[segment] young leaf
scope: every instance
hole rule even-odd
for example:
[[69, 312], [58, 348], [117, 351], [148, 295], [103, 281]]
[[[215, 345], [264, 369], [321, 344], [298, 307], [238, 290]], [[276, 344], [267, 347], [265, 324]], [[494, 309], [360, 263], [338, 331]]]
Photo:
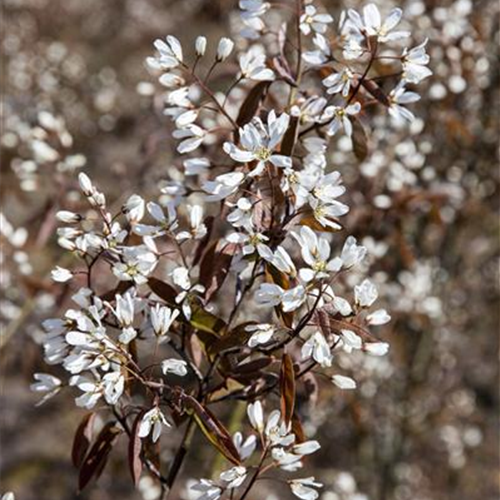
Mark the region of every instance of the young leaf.
[[353, 150], [356, 157], [360, 162], [365, 160], [368, 154], [368, 143], [366, 134], [363, 126], [358, 119], [354, 118], [352, 121], [353, 129], [352, 140], [353, 146]]
[[241, 107], [237, 118], [236, 123], [241, 127], [251, 121], [251, 120], [256, 114], [260, 105], [266, 94], [271, 82], [267, 81], [263, 81], [258, 83], [251, 89]]
[[79, 474], [79, 491], [83, 490], [93, 477], [98, 477], [104, 468], [111, 450], [119, 434], [122, 432], [120, 428], [115, 425], [115, 422], [108, 422], [101, 431], [92, 447], [82, 463]]
[[382, 104], [386, 106], [390, 106], [390, 102], [387, 96], [375, 81], [363, 79], [361, 84], [374, 98]]
[[184, 395], [183, 400], [186, 407], [192, 411], [196, 422], [206, 437], [219, 452], [227, 459], [231, 462], [237, 465], [241, 464], [241, 459], [230, 434], [220, 421], [205, 407], [200, 404], [196, 399], [188, 395]]
[[97, 414], [93, 412], [88, 414], [83, 418], [76, 431], [74, 438], [72, 449], [72, 461], [75, 467], [79, 468], [80, 467], [92, 441], [92, 433], [96, 415]]
[[152, 277], [148, 279], [148, 284], [151, 290], [158, 296], [170, 304], [175, 304], [175, 300], [177, 293], [173, 287], [166, 283], [156, 278]]
[[285, 423], [288, 426], [292, 420], [294, 412], [296, 395], [296, 390], [295, 373], [292, 358], [287, 353], [283, 353], [280, 375], [281, 408], [281, 412]]
[[200, 264], [200, 282], [205, 288], [205, 299], [208, 303], [222, 286], [225, 279], [228, 274], [233, 256], [237, 249], [236, 244], [226, 244], [220, 251], [216, 251], [217, 242], [215, 242], [204, 255]]

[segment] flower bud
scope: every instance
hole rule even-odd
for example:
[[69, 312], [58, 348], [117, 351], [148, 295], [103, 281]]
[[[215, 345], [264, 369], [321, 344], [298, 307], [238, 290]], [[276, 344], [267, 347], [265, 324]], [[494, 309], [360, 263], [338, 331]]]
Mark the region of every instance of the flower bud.
[[207, 40], [206, 37], [202, 36], [198, 36], [196, 39], [195, 44], [196, 55], [200, 57], [204, 56], [206, 49], [207, 44]]
[[72, 223], [76, 223], [82, 220], [82, 219], [81, 215], [68, 211], [62, 210], [57, 212], [56, 216], [57, 220], [61, 222], [70, 224]]
[[216, 61], [221, 62], [227, 59], [231, 53], [234, 47], [234, 43], [231, 39], [224, 37], [222, 37], [219, 42], [217, 50]]
[[92, 194], [94, 190], [92, 183], [90, 179], [86, 174], [82, 172], [82, 173], [79, 174], [78, 179], [80, 187], [83, 192], [86, 196], [88, 196]]

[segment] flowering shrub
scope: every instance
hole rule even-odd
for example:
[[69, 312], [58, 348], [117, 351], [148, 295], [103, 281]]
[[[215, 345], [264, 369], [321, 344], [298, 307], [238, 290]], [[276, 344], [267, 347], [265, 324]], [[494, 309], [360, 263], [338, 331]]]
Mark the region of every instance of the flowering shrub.
[[[156, 53], [147, 59], [147, 65], [165, 91], [165, 114], [172, 119], [182, 166], [161, 189], [161, 199], [152, 202], [135, 193], [120, 207], [109, 206], [98, 184], [81, 171], [77, 179], [87, 206], [58, 211], [58, 241], [79, 263], [53, 269], [53, 280], [74, 286], [73, 306], [60, 318], [45, 320], [44, 353], [48, 365], [60, 364], [69, 374], [65, 380], [37, 372], [33, 390], [44, 393], [43, 402], [68, 386], [77, 392], [76, 405], [90, 410], [76, 431], [72, 459], [80, 471], [80, 490], [100, 474], [119, 436], [128, 437], [131, 478], [137, 485], [143, 473], [153, 477], [167, 498], [189, 453], [195, 429], [199, 428], [225, 465], [214, 476], [190, 483], [187, 496], [199, 500], [248, 498], [252, 489], [270, 470], [283, 471], [292, 494], [305, 500], [318, 498], [319, 480], [298, 474], [308, 456], [321, 448], [317, 441], [308, 439], [302, 424], [297, 392], [310, 374], [324, 375], [340, 390], [356, 389], [356, 373], [345, 373], [334, 364], [336, 354], [359, 351], [368, 356], [385, 356], [389, 347], [377, 329], [391, 320], [386, 310], [374, 306], [379, 294], [374, 283], [357, 272], [368, 251], [344, 226], [341, 218], [349, 212], [341, 174], [327, 163], [327, 150], [339, 136], [347, 136], [358, 159], [366, 158], [369, 134], [365, 130], [376, 113], [387, 113], [397, 126], [415, 119], [408, 106], [420, 99], [417, 93], [407, 88], [430, 76], [424, 41], [414, 48], [399, 45], [410, 33], [398, 29], [403, 13], [397, 8], [382, 16], [375, 4], [366, 5], [361, 13], [348, 9], [334, 29], [333, 18], [307, 1], [276, 5], [257, 0], [240, 0], [241, 30], [237, 43], [223, 36], [215, 48], [202, 35], [194, 41], [194, 50], [188, 51], [171, 35], [154, 43]], [[162, 436], [179, 428], [184, 436], [168, 467], [159, 466]], [[243, 401], [248, 420], [238, 419], [236, 432], [222, 421]], [[224, 69], [233, 81], [224, 92], [213, 88], [211, 77]], [[34, 153], [58, 162], [59, 153], [41, 140]], [[63, 123], [44, 115], [41, 121], [55, 130], [64, 131]], [[70, 166], [63, 171], [84, 166], [79, 156]], [[283, 18], [267, 16], [274, 9], [283, 10]]]

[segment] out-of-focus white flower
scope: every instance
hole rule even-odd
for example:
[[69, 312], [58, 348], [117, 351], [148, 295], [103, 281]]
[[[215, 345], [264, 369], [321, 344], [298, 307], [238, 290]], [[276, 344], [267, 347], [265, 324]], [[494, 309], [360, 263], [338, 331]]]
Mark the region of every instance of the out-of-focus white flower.
[[210, 195], [207, 197], [207, 201], [218, 201], [226, 198], [237, 191], [238, 188], [245, 179], [245, 175], [241, 172], [230, 172], [230, 173], [219, 175], [212, 181], [204, 181], [201, 188]]
[[67, 269], [57, 266], [56, 268], [51, 271], [51, 276], [54, 281], [62, 283], [66, 282], [72, 279], [73, 275], [72, 272]]
[[367, 251], [366, 247], [361, 245], [357, 245], [357, 241], [353, 236], [349, 236], [346, 240], [342, 249], [340, 258], [342, 262], [342, 266], [346, 269], [350, 268], [356, 265], [363, 260], [365, 256]]
[[318, 492], [313, 488], [321, 488], [323, 485], [320, 483], [316, 482], [314, 477], [310, 477], [308, 478], [291, 480], [289, 483], [291, 490], [294, 495], [302, 500], [316, 500], [319, 496]]
[[306, 360], [312, 358], [323, 367], [330, 367], [332, 363], [333, 355], [332, 357], [331, 349], [327, 341], [321, 332], [317, 331], [311, 335], [307, 341], [303, 345], [301, 350], [302, 358]]
[[192, 485], [190, 489], [200, 493], [200, 496], [195, 500], [218, 500], [221, 496], [223, 491], [221, 487], [217, 486], [215, 482], [210, 480], [202, 479], [196, 483]]
[[300, 18], [300, 29], [304, 35], [309, 35], [313, 31], [321, 34], [325, 33], [327, 28], [327, 24], [332, 23], [334, 18], [328, 14], [319, 14], [314, 6], [310, 4], [306, 6], [304, 12]]
[[307, 63], [313, 66], [319, 66], [329, 61], [332, 57], [330, 46], [326, 38], [322, 35], [318, 33], [314, 36], [313, 40], [316, 50], [310, 51], [305, 51], [302, 55], [303, 60]]
[[356, 285], [354, 289], [355, 298], [355, 302], [361, 307], [369, 307], [375, 302], [378, 297], [378, 292], [376, 287], [370, 280], [366, 279], [359, 285]]
[[138, 436], [142, 438], [148, 437], [151, 432], [152, 434], [152, 441], [154, 442], [158, 441], [162, 431], [163, 426], [171, 427], [170, 425], [161, 411], [158, 407], [154, 407], [146, 413], [144, 415], [139, 426]]
[[366, 317], [366, 320], [369, 325], [377, 326], [386, 324], [387, 323], [391, 320], [391, 316], [389, 315], [385, 309], [379, 309], [370, 314]]
[[226, 488], [229, 489], [238, 488], [245, 480], [247, 476], [247, 471], [245, 467], [240, 466], [236, 466], [226, 471], [224, 471], [219, 475], [220, 479], [226, 483]]
[[272, 338], [275, 332], [275, 328], [274, 325], [268, 324], [257, 324], [253, 325], [249, 325], [244, 329], [249, 332], [253, 332], [249, 340], [248, 341], [248, 345], [253, 348], [255, 346], [268, 343]]
[[135, 194], [130, 196], [124, 205], [124, 210], [128, 220], [133, 223], [140, 222], [144, 216], [145, 212], [145, 202], [143, 198]]
[[169, 373], [172, 373], [179, 376], [184, 376], [188, 374], [187, 365], [186, 361], [175, 359], [168, 359], [163, 361], [161, 365], [162, 371], [165, 375]]
[[384, 342], [377, 342], [373, 343], [366, 343], [365, 346], [365, 351], [373, 355], [378, 356], [384, 356], [389, 350], [389, 344]]
[[333, 376], [332, 377], [332, 382], [338, 387], [343, 390], [352, 390], [356, 388], [356, 384], [355, 380], [349, 377], [340, 375], [335, 375]]
[[56, 217], [58, 221], [68, 224], [79, 223], [82, 219], [82, 217], [78, 214], [71, 212], [72, 211], [61, 210], [56, 213]]
[[221, 62], [227, 59], [231, 53], [234, 47], [234, 43], [230, 38], [222, 37], [218, 44], [216, 58], [217, 61]]
[[187, 208], [189, 216], [190, 231], [183, 231], [177, 234], [176, 239], [180, 241], [188, 239], [198, 239], [202, 238], [206, 235], [207, 231], [206, 225], [203, 222], [203, 208], [198, 205], [188, 205]]

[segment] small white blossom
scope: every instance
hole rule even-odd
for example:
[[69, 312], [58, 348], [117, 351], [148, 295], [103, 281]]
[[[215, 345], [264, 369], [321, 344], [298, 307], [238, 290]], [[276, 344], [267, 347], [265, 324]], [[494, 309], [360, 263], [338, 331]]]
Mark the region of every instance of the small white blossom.
[[312, 358], [323, 367], [330, 367], [332, 363], [333, 355], [332, 357], [331, 349], [327, 341], [321, 332], [317, 331], [309, 337], [302, 347], [301, 352], [303, 360]]
[[339, 375], [335, 375], [333, 376], [332, 377], [332, 382], [339, 388], [343, 390], [352, 390], [356, 388], [356, 382], [352, 378], [345, 376]]
[[179, 376], [184, 376], [188, 374], [187, 365], [186, 361], [175, 359], [169, 359], [163, 361], [161, 365], [162, 371], [165, 375], [169, 373], [172, 373]]
[[152, 433], [152, 441], [157, 442], [161, 434], [163, 426], [171, 427], [170, 425], [161, 411], [158, 407], [154, 407], [146, 413], [144, 415], [139, 426], [138, 437], [144, 438], [148, 436]]

